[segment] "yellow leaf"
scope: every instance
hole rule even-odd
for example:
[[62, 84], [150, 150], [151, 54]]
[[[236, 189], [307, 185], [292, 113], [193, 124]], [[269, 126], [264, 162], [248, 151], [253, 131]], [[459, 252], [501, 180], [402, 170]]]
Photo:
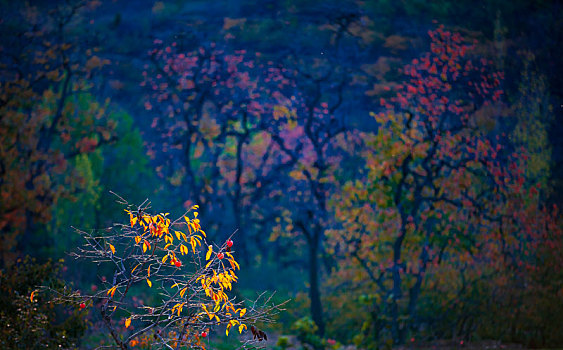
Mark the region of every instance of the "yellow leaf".
[[212, 254], [213, 250], [213, 249], [212, 245], [209, 245], [208, 250], [206, 254], [206, 260], [209, 260]]
[[34, 301], [33, 299], [36, 291], [35, 289], [34, 292], [33, 290], [30, 296], [30, 298], [31, 302], [35, 302]]
[[150, 277], [150, 265], [148, 268], [147, 274], [148, 272], [148, 277]]
[[137, 264], [133, 269], [131, 272], [131, 275], [137, 268], [138, 267], [142, 264]]
[[135, 236], [135, 240], [136, 244], [140, 244], [138, 243], [141, 241], [141, 237], [139, 236]]
[[128, 328], [131, 323], [131, 318], [127, 318], [125, 321], [125, 327]]
[[173, 288], [179, 285], [177, 284], [179, 283], [176, 283], [172, 285], [171, 288]]
[[145, 253], [147, 249], [147, 244], [145, 240], [143, 243], [143, 247], [142, 250], [143, 248], [143, 253]]
[[185, 292], [186, 294], [187, 288], [187, 287], [184, 287], [180, 292], [180, 297], [182, 297], [183, 299]]
[[115, 248], [112, 244], [108, 244], [113, 255], [114, 253], [115, 255]]
[[146, 280], [148, 285], [150, 286], [148, 287], [152, 287], [152, 282], [147, 278]]
[[174, 312], [174, 310], [176, 310], [179, 317], [185, 303], [179, 303], [181, 304], [177, 304], [172, 308], [172, 312]]
[[168, 257], [168, 255], [165, 255], [162, 260], [162, 263], [165, 263], [167, 261]]
[[239, 315], [239, 317], [243, 317], [245, 314], [247, 310], [246, 309], [246, 308], [242, 309], [241, 308]]
[[246, 331], [247, 327], [245, 324], [240, 324], [238, 328], [240, 334], [241, 334], [243, 329], [245, 329]]
[[230, 329], [231, 327], [231, 325], [230, 322], [227, 326], [226, 331], [226, 336], [230, 335], [229, 334]]
[[174, 231], [177, 238], [179, 241], [181, 238], [181, 232], [177, 231]]

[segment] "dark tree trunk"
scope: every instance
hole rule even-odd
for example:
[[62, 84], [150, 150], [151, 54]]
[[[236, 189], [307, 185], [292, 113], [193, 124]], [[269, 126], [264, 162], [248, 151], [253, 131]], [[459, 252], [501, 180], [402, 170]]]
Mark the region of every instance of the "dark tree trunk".
[[322, 305], [320, 297], [319, 274], [319, 260], [318, 256], [319, 252], [319, 247], [318, 236], [314, 238], [309, 247], [309, 279], [310, 285], [309, 294], [311, 302], [311, 316], [318, 328], [318, 334], [323, 335], [324, 333], [324, 325]]

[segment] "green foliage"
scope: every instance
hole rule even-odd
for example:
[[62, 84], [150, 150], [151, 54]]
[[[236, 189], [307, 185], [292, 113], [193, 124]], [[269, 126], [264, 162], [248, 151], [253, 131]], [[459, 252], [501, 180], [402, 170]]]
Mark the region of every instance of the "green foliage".
[[24, 258], [5, 270], [0, 271], [0, 344], [3, 349], [27, 349], [50, 348], [68, 349], [75, 348], [79, 343], [79, 339], [84, 333], [86, 326], [84, 315], [76, 306], [71, 310], [67, 307], [55, 306], [49, 302], [49, 294], [37, 291], [39, 287], [48, 287], [55, 291], [62, 291], [64, 283], [59, 279], [60, 263], [51, 263], [37, 264], [34, 259]]
[[[49, 247], [53, 250], [44, 255], [51, 256], [60, 256], [82, 243], [78, 235], [70, 233], [70, 226], [87, 230], [102, 227], [106, 227], [118, 219], [120, 208], [114, 196], [110, 194], [110, 190], [119, 189], [119, 194], [140, 202], [144, 200], [142, 196], [152, 194], [148, 191], [139, 191], [137, 187], [148, 188], [154, 188], [156, 179], [148, 164], [148, 157], [143, 152], [142, 138], [130, 115], [120, 110], [110, 110], [107, 115], [108, 122], [115, 126], [115, 136], [111, 143], [101, 146], [93, 152], [86, 154], [78, 154], [70, 162], [71, 167], [74, 171], [69, 184], [75, 191], [74, 195], [61, 198], [55, 206], [53, 219], [49, 226], [48, 231], [53, 243]], [[93, 96], [86, 94], [81, 96], [84, 104], [94, 104]]]
[[318, 328], [314, 322], [310, 317], [306, 316], [296, 321], [292, 326], [292, 329], [296, 332], [297, 338], [302, 344], [306, 344], [316, 349], [323, 349], [323, 342], [322, 338], [317, 335]]
[[280, 336], [277, 341], [276, 344], [276, 346], [283, 350], [284, 350], [288, 348], [293, 345], [290, 342], [288, 337], [286, 336]]
[[[133, 117], [125, 111], [117, 109], [110, 114], [110, 118], [115, 121], [117, 140], [111, 146], [102, 149], [103, 161], [98, 172], [99, 179], [102, 190], [100, 200], [100, 206], [104, 211], [99, 213], [99, 227], [103, 227], [118, 219], [120, 207], [113, 196], [108, 195], [110, 190], [118, 191], [120, 196], [130, 199], [140, 203], [158, 189], [157, 180], [153, 170], [150, 166], [148, 157], [144, 152], [143, 141], [140, 131], [136, 126]], [[161, 204], [155, 201], [155, 205]]]
[[524, 66], [521, 76], [517, 95], [513, 108], [517, 121], [511, 136], [515, 147], [520, 147], [526, 151], [528, 155], [524, 167], [528, 184], [537, 184], [544, 195], [549, 193], [549, 184], [551, 160], [551, 147], [548, 134], [548, 129], [553, 117], [553, 112], [550, 104], [546, 78], [535, 67], [535, 59], [533, 54], [528, 52], [524, 58]]

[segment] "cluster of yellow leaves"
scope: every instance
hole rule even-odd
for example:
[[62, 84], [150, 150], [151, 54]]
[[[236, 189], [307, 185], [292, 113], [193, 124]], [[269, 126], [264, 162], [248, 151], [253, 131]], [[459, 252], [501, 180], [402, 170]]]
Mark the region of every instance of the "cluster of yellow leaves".
[[228, 337], [230, 329], [234, 326], [238, 324], [239, 325], [238, 329], [240, 334], [242, 331], [247, 329], [247, 328], [246, 324], [241, 323], [237, 320], [235, 319], [231, 319], [233, 320], [230, 320], [226, 328], [226, 334]]
[[135, 214], [128, 210], [124, 210], [129, 213], [131, 227], [134, 227], [139, 221], [139, 225], [143, 228], [143, 235], [149, 231], [151, 236], [161, 237], [166, 234], [169, 235], [170, 219], [167, 218], [168, 213], [164, 214], [159, 214], [152, 216], [147, 214], [141, 213]]
[[[226, 301], [223, 306], [225, 309], [225, 316], [230, 318], [234, 316], [238, 313], [238, 317], [241, 318], [246, 314], [246, 308], [235, 308], [231, 302]], [[213, 311], [208, 310], [207, 305], [201, 304], [202, 308], [205, 312], [201, 314], [206, 314], [210, 320], [214, 319], [218, 322], [220, 322], [220, 318], [217, 316], [216, 312], [220, 310], [221, 308], [220, 304], [216, 304]], [[246, 324], [242, 323], [236, 319], [230, 319], [227, 325], [226, 331], [226, 335], [228, 336], [231, 328], [236, 325], [238, 325], [238, 330], [240, 334], [242, 331], [247, 329]]]
[[[189, 238], [184, 232], [174, 230], [174, 235], [172, 234], [170, 229], [171, 221], [167, 217], [168, 213], [155, 215], [141, 214], [136, 214], [130, 211], [126, 210], [130, 217], [130, 224], [132, 228], [139, 224], [143, 230], [141, 235], [135, 236], [134, 240], [137, 245], [142, 244], [143, 254], [151, 250], [152, 246], [147, 238], [152, 237], [156, 237], [160, 238], [164, 237], [165, 245], [164, 249], [168, 252], [162, 259], [163, 263], [170, 259], [170, 264], [173, 265], [177, 264], [179, 260], [177, 259], [176, 254], [173, 249], [169, 249], [174, 244], [174, 236], [179, 242], [183, 241], [190, 244], [195, 254], [197, 246], [201, 246], [201, 241], [206, 235], [200, 225], [197, 212], [194, 213], [194, 220], [184, 216], [190, 234]], [[182, 255], [188, 254], [189, 251], [186, 245], [180, 243], [177, 247]], [[193, 210], [199, 207], [194, 205]], [[148, 284], [151, 285], [150, 281], [146, 280]]]
[[[213, 252], [213, 246], [209, 245], [206, 255], [206, 270], [214, 261], [219, 260], [221, 266], [216, 270], [212, 270], [214, 275], [199, 275], [195, 282], [201, 282], [202, 287], [206, 295], [214, 301], [213, 309], [210, 311], [205, 304], [201, 305], [204, 312], [210, 320], [214, 319], [220, 323], [220, 319], [216, 313], [224, 309], [226, 317], [231, 318], [238, 312], [240, 317], [244, 316], [246, 309], [235, 308], [225, 291], [232, 289], [232, 284], [236, 282], [238, 278], [235, 273], [235, 269], [240, 269], [240, 267], [230, 252], [220, 252], [212, 260]], [[227, 326], [226, 334], [228, 335], [231, 327], [235, 325], [239, 325], [239, 333], [242, 333], [243, 329], [247, 329], [246, 325], [235, 319], [231, 319]], [[230, 265], [226, 267], [222, 260], [225, 256]]]
[[[184, 243], [191, 245], [193, 253], [197, 254], [197, 248], [202, 246], [202, 242], [207, 236], [201, 227], [197, 212], [193, 213], [194, 219], [184, 216], [184, 218], [189, 234], [187, 235], [181, 231], [173, 230], [174, 236], [171, 232], [170, 227], [171, 221], [166, 217], [169, 213], [156, 215], [138, 214], [126, 210], [129, 215], [130, 224], [133, 229], [138, 223], [143, 229], [141, 235], [135, 236], [135, 244], [142, 244], [143, 254], [153, 247], [147, 239], [149, 237], [164, 237], [166, 254], [161, 260], [163, 264], [169, 260], [172, 265], [180, 266], [174, 250], [178, 249], [182, 255], [189, 254], [189, 249]], [[224, 310], [227, 318], [235, 316], [243, 317], [247, 309], [235, 308], [225, 291], [232, 289], [232, 284], [238, 280], [235, 271], [241, 267], [230, 252], [219, 253], [213, 258], [213, 246], [209, 245], [205, 258], [206, 262], [205, 271], [215, 261], [219, 260], [219, 267], [197, 277], [196, 282], [200, 282], [206, 295], [213, 300], [214, 304], [212, 311], [208, 310], [206, 304], [201, 304], [204, 311], [200, 315], [207, 315], [210, 320], [214, 319], [218, 322], [222, 321], [217, 314], [220, 310]], [[240, 334], [247, 326], [239, 321], [232, 318], [227, 325], [227, 336], [231, 327], [238, 325]], [[180, 315], [186, 303], [182, 302], [172, 306], [172, 312]], [[180, 297], [184, 297], [189, 287], [185, 286], [180, 291]], [[108, 292], [112, 297], [117, 287], [112, 287]], [[147, 284], [152, 287], [151, 281], [147, 278]], [[150, 266], [147, 271], [147, 276], [150, 277]], [[126, 325], [130, 325], [130, 318], [126, 320]], [[224, 257], [229, 264], [225, 267]], [[181, 243], [174, 244], [174, 238]], [[180, 284], [176, 283], [172, 287], [176, 287]], [[191, 209], [198, 209], [197, 205]], [[172, 247], [177, 249], [168, 249]]]
[[[214, 319], [219, 323], [223, 315], [228, 319], [226, 334], [228, 335], [231, 328], [238, 325], [238, 329], [240, 333], [248, 327], [239, 321], [246, 313], [246, 308], [235, 308], [229, 297], [225, 292], [232, 289], [232, 284], [236, 282], [238, 278], [235, 272], [240, 266], [231, 253], [226, 251], [213, 254], [213, 246], [209, 244], [206, 256], [206, 265], [202, 274], [197, 277], [196, 283], [200, 283], [206, 296], [210, 298], [214, 304], [209, 305], [201, 304], [203, 311], [198, 315], [202, 316], [207, 315], [210, 320]], [[188, 254], [190, 245], [194, 254], [198, 254], [197, 247], [202, 247], [202, 243], [207, 236], [201, 227], [197, 211], [193, 213], [193, 219], [183, 216], [188, 233], [170, 229], [171, 221], [167, 218], [167, 214], [149, 215], [142, 213], [136, 213], [126, 210], [129, 215], [131, 228], [138, 226], [142, 228], [141, 233], [134, 237], [135, 245], [142, 245], [143, 255], [152, 249], [154, 255], [155, 242], [152, 246], [149, 241], [150, 237], [164, 238], [165, 245], [163, 249], [166, 253], [161, 260], [162, 264], [168, 261], [173, 265], [180, 268], [181, 264], [176, 255], [177, 250], [183, 255]], [[179, 316], [187, 302], [181, 302], [174, 305], [171, 311]], [[180, 287], [179, 295], [182, 299], [188, 290], [188, 285]], [[147, 270], [147, 283], [151, 288], [153, 283], [149, 280], [150, 274], [150, 265]], [[107, 293], [113, 297], [117, 287], [113, 286]], [[126, 328], [131, 324], [131, 318], [127, 318], [125, 322]], [[210, 269], [212, 262], [218, 262], [218, 267]], [[177, 287], [183, 283], [174, 283], [171, 288]], [[116, 250], [110, 244], [110, 248], [114, 254]], [[139, 263], [131, 272], [133, 274]], [[191, 208], [197, 210], [198, 205]]]

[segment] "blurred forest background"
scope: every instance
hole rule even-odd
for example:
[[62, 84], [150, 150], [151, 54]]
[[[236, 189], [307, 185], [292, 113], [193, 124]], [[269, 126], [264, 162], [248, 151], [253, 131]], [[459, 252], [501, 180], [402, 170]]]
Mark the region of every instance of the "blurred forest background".
[[[271, 337], [267, 347], [321, 349], [449, 346], [458, 348], [467, 344], [518, 344], [529, 348], [563, 346], [563, 234], [559, 209], [563, 203], [563, 7], [561, 1], [377, 0], [248, 0], [214, 1], [196, 0], [1, 1], [0, 34], [0, 338], [4, 348], [35, 348], [42, 343], [89, 349], [108, 342], [109, 335], [86, 310], [75, 307], [61, 309], [29, 304], [29, 295], [38, 284], [92, 290], [106, 272], [68, 257], [82, 242], [72, 227], [90, 231], [128, 220], [112, 191], [138, 205], [148, 198], [156, 211], [171, 211], [176, 217], [195, 204], [200, 205], [200, 218], [212, 240], [222, 242], [233, 233], [242, 270], [237, 294], [253, 298], [259, 290], [275, 290], [278, 301], [292, 299], [274, 323], [261, 326]], [[209, 348], [233, 348], [237, 345], [219, 335], [210, 337]]]

